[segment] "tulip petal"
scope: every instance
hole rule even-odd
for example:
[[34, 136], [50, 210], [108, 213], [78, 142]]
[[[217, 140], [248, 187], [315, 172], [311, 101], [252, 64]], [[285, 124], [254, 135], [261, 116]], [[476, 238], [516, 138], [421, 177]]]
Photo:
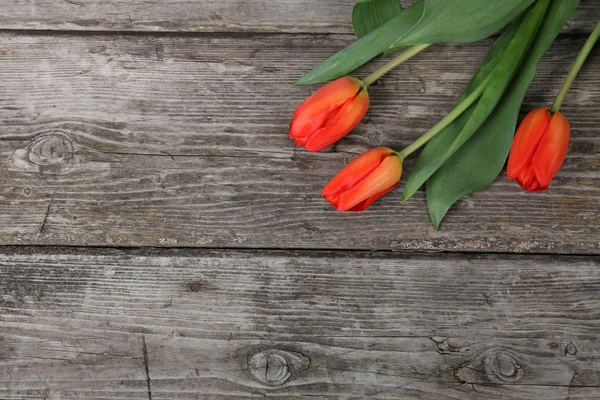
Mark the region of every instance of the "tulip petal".
[[367, 177], [380, 165], [384, 158], [396, 154], [392, 149], [384, 147], [379, 147], [371, 149], [355, 158], [342, 169], [323, 189], [321, 193], [329, 202], [328, 197], [332, 197], [348, 190]]
[[334, 103], [330, 105], [327, 109], [325, 109], [318, 114], [299, 114], [299, 116], [295, 116], [290, 125], [290, 138], [296, 141], [296, 146], [304, 146], [310, 135], [314, 132], [322, 127], [332, 115], [336, 115], [348, 100], [347, 99], [342, 102]]
[[369, 98], [365, 89], [352, 98], [348, 100], [337, 110], [332, 110], [328, 118], [321, 127], [309, 134], [304, 145], [306, 150], [314, 152], [322, 150], [333, 144], [349, 133], [364, 117], [369, 107]]
[[399, 181], [396, 184], [389, 188], [372, 196], [348, 210], [349, 211], [354, 212], [358, 212], [363, 211], [371, 205], [374, 201], [383, 196], [394, 189], [399, 185]]
[[521, 172], [516, 178], [517, 182], [521, 187], [523, 189], [527, 191], [532, 191], [532, 189], [538, 186], [537, 181], [534, 170], [531, 164]]
[[385, 193], [391, 187], [397, 185], [400, 179], [402, 171], [402, 162], [400, 158], [395, 156], [391, 156], [385, 158], [381, 163], [370, 175], [347, 191], [340, 194], [338, 203], [336, 207], [338, 211], [349, 211], [359, 204], [375, 196], [367, 205]]
[[348, 99], [354, 97], [363, 86], [361, 81], [352, 77], [342, 77], [323, 86], [309, 97], [296, 109], [295, 114], [318, 114], [329, 108], [330, 104], [337, 103], [341, 104]]
[[540, 186], [548, 186], [561, 167], [565, 159], [568, 149], [570, 134], [570, 126], [568, 121], [563, 114], [557, 112], [552, 117], [544, 135], [540, 142], [532, 161], [536, 176]]
[[516, 179], [521, 188], [529, 192], [543, 191], [548, 189], [548, 185], [541, 185], [537, 178], [534, 167], [531, 163], [526, 169], [521, 172], [521, 173]]
[[530, 112], [523, 120], [516, 133], [511, 147], [507, 170], [508, 179], [513, 180], [518, 176], [523, 173], [525, 169], [529, 166], [537, 148], [549, 124], [549, 114], [547, 109], [543, 108], [539, 108]]

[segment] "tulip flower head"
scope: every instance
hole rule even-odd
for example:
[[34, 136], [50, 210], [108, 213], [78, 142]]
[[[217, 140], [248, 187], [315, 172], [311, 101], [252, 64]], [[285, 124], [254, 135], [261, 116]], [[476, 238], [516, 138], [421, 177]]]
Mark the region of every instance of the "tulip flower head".
[[394, 150], [384, 147], [380, 147], [369, 150], [352, 161], [335, 176], [324, 188], [321, 193], [327, 201], [339, 211], [363, 211], [373, 202], [398, 186], [402, 172], [402, 159]]
[[525, 118], [519, 127], [513, 141], [508, 162], [507, 175], [510, 180], [516, 179], [519, 185], [525, 190], [530, 192], [547, 190], [550, 183], [561, 167], [566, 157], [570, 135], [570, 127], [568, 121], [561, 113], [557, 112], [552, 115], [546, 108], [540, 108], [530, 112]]
[[309, 151], [316, 152], [324, 149], [333, 144], [350, 132], [363, 118], [369, 108], [369, 97], [366, 86], [360, 80], [350, 77], [343, 77], [325, 85], [303, 102], [295, 111], [290, 128], [290, 138], [295, 141], [297, 146], [303, 146]]

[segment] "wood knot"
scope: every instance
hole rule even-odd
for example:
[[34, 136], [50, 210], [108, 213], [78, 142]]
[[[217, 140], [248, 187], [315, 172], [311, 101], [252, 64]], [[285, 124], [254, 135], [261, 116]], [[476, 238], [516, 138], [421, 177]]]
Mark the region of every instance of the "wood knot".
[[248, 367], [250, 372], [255, 379], [264, 384], [271, 386], [278, 386], [283, 384], [288, 381], [293, 374], [307, 369], [310, 363], [310, 359], [299, 353], [275, 349], [271, 349], [258, 352], [248, 359]]
[[199, 282], [195, 282], [190, 285], [190, 290], [193, 292], [200, 292], [202, 288], [202, 286]]
[[575, 345], [571, 342], [572, 343], [568, 343], [565, 349], [565, 355], [570, 356], [576, 356], [577, 353], [577, 349]]
[[386, 135], [377, 128], [375, 127], [371, 129], [370, 129], [368, 133], [367, 134], [367, 138], [369, 142], [370, 145], [375, 146], [381, 146], [386, 140]]
[[192, 283], [188, 286], [190, 291], [197, 293], [200, 292], [205, 292], [212, 291], [217, 289], [217, 287], [207, 281], [200, 280]]
[[38, 136], [28, 147], [28, 157], [30, 162], [36, 165], [45, 166], [57, 164], [71, 161], [73, 157], [73, 143], [70, 137], [64, 134], [54, 133], [55, 134], [50, 134]]
[[68, 172], [74, 169], [80, 161], [76, 159], [74, 152], [75, 146], [70, 136], [59, 132], [54, 132], [40, 135], [34, 138], [25, 148], [17, 149], [13, 154], [11, 160], [11, 168], [21, 171], [30, 172], [41, 172], [58, 174]]
[[520, 380], [523, 375], [523, 370], [522, 368], [514, 357], [503, 352], [494, 352], [486, 357], [484, 361], [485, 370], [488, 377], [493, 381], [497, 381], [498, 383], [509, 382], [514, 382]]
[[472, 360], [464, 363], [460, 367], [454, 371], [455, 378], [463, 383], [498, 384], [513, 384], [523, 378], [524, 374], [524, 369], [508, 349], [489, 349], [476, 354]]

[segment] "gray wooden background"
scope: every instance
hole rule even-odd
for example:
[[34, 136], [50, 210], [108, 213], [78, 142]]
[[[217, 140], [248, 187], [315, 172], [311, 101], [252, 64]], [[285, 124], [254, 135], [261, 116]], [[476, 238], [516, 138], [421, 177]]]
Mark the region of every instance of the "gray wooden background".
[[[0, 399], [212, 399], [255, 398], [518, 399], [562, 400], [600, 399], [600, 52], [596, 47], [562, 107], [573, 127], [568, 159], [548, 192], [524, 193], [502, 174], [490, 188], [459, 201], [436, 233], [429, 222], [423, 191], [404, 206], [398, 189], [361, 214], [337, 214], [318, 195], [323, 185], [350, 159], [372, 146], [404, 147], [448, 112], [493, 42], [435, 45], [371, 87], [371, 107], [364, 122], [333, 148], [317, 155], [294, 148], [287, 134], [293, 109], [316, 88], [293, 85], [304, 72], [353, 41], [350, 17], [354, 0], [105, 0], [0, 0]], [[584, 0], [541, 64], [522, 111], [550, 105], [579, 50], [600, 17], [600, 0]], [[383, 62], [379, 59], [355, 73], [361, 78]]]

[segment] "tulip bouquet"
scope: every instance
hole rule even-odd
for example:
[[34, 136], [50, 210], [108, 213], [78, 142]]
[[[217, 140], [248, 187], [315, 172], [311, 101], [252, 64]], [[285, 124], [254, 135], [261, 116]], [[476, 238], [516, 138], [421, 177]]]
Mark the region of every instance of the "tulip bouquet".
[[[403, 202], [408, 201], [421, 186], [425, 185], [429, 213], [436, 229], [451, 206], [459, 199], [491, 184], [501, 172], [508, 158], [508, 177], [527, 191], [546, 190], [565, 159], [571, 130], [567, 120], [558, 110], [571, 84], [600, 35], [600, 23], [595, 29], [577, 58], [553, 106], [532, 111], [523, 121], [516, 133], [518, 115], [526, 92], [535, 75], [537, 65], [578, 4], [580, 0], [422, 0], [403, 11], [398, 0], [359, 0], [353, 10], [352, 20], [358, 40], [302, 77], [297, 84], [319, 83], [332, 80], [303, 102], [295, 111], [290, 128], [290, 138], [309, 151], [321, 151], [351, 132], [366, 114], [369, 107], [368, 86], [388, 72], [435, 43], [448, 42], [468, 43], [485, 38], [507, 26], [495, 42], [451, 112], [411, 145], [399, 151], [388, 148], [373, 148], [352, 161], [324, 187], [321, 195], [339, 211], [363, 211], [374, 201], [399, 185], [403, 160], [424, 146], [404, 186]], [[389, 55], [404, 47], [408, 49], [361, 81], [346, 75], [373, 58]]]

